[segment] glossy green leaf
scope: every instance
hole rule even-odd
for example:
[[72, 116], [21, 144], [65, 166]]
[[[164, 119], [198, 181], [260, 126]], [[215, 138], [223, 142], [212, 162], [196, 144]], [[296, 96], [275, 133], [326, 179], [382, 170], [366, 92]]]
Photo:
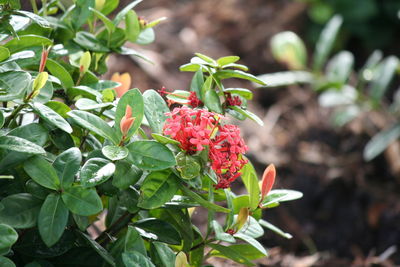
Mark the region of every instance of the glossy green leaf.
[[79, 173], [81, 184], [85, 187], [92, 187], [105, 182], [114, 174], [115, 170], [115, 165], [108, 160], [100, 158], [91, 158], [86, 162], [81, 169], [80, 174]]
[[72, 129], [68, 122], [60, 115], [50, 108], [40, 103], [34, 103], [30, 105], [33, 109], [35, 113], [36, 113], [45, 121], [68, 133], [72, 133]]
[[128, 145], [127, 147], [130, 153], [126, 160], [134, 164], [138, 167], [147, 170], [160, 170], [168, 168], [176, 165], [176, 161], [172, 151], [165, 146], [155, 141], [135, 141]]
[[31, 80], [31, 75], [28, 73], [23, 71], [19, 71], [13, 70], [15, 71], [0, 72], [0, 101], [4, 102], [5, 101], [10, 101], [18, 98], [22, 98], [27, 89], [29, 85]]
[[2, 46], [0, 46], [0, 62], [1, 62], [9, 58], [10, 57], [10, 53], [8, 49]]
[[[0, 255], [2, 254], [6, 254], [14, 243], [17, 241], [18, 237], [18, 233], [10, 226], [6, 224], [0, 224]], [[6, 253], [1, 253], [4, 252]]]
[[335, 15], [326, 25], [322, 31], [320, 35], [316, 45], [315, 52], [313, 60], [313, 67], [314, 71], [320, 71], [325, 63], [332, 49], [340, 28], [342, 24], [343, 20], [340, 15]]
[[109, 48], [99, 40], [95, 36], [88, 32], [80, 31], [81, 32], [77, 32], [75, 37], [73, 40], [79, 45], [87, 50], [101, 53], [105, 53], [109, 52]]
[[144, 113], [144, 106], [143, 97], [139, 89], [135, 88], [127, 91], [120, 99], [118, 103], [115, 115], [115, 122], [114, 129], [118, 132], [120, 137], [123, 137], [120, 128], [120, 123], [123, 116], [125, 115], [126, 107], [129, 103], [132, 109], [132, 116], [135, 120], [128, 132], [126, 139], [130, 137], [137, 131], [141, 124], [143, 119]]
[[73, 187], [65, 189], [65, 190], [62, 194], [62, 198], [65, 204], [70, 211], [74, 213], [79, 215], [86, 216], [92, 215], [100, 212], [103, 208], [101, 200], [94, 188], [85, 188], [77, 186], [78, 187]]
[[18, 194], [10, 195], [2, 199], [1, 203], [4, 207], [4, 209], [0, 210], [0, 223], [11, 225], [15, 228], [22, 229], [26, 228], [30, 228], [36, 225], [38, 216], [42, 201], [34, 197], [30, 194], [26, 193], [20, 193]]
[[104, 156], [113, 161], [120, 160], [125, 158], [128, 156], [129, 152], [127, 148], [119, 146], [106, 146], [102, 148], [102, 152]]
[[181, 245], [181, 236], [179, 232], [169, 223], [165, 221], [154, 218], [148, 218], [135, 222], [136, 229], [140, 229], [146, 231], [144, 232], [139, 230], [139, 233], [143, 236], [153, 240], [170, 244], [175, 245]]
[[274, 225], [262, 219], [261, 219], [258, 221], [260, 225], [280, 235], [285, 238], [290, 239], [292, 238], [292, 235], [288, 233], [283, 232], [283, 231]]
[[35, 144], [25, 139], [19, 137], [11, 136], [0, 136], [0, 149], [4, 149], [9, 150], [20, 152], [28, 154], [44, 154], [46, 153], [44, 149], [42, 147]]
[[386, 129], [380, 132], [374, 136], [372, 138], [367, 144], [364, 149], [363, 155], [365, 160], [369, 161], [373, 159], [384, 151], [385, 151], [387, 147], [400, 137], [400, 124], [396, 124], [388, 129]]
[[369, 91], [371, 96], [375, 101], [379, 101], [383, 97], [385, 93], [389, 88], [389, 86], [399, 66], [399, 61], [397, 57], [393, 56], [389, 56], [378, 65], [376, 72], [373, 77]]
[[[229, 248], [239, 254], [240, 254], [250, 260], [254, 260], [265, 257], [266, 255], [262, 253], [257, 249], [251, 245], [249, 244], [236, 244], [234, 245], [230, 245]], [[228, 258], [221, 253], [217, 251], [213, 251], [211, 254], [212, 256]]]
[[18, 60], [26, 59], [35, 57], [35, 53], [34, 52], [29, 50], [24, 50], [26, 51], [16, 52], [18, 53], [13, 53], [7, 60], [0, 62], [0, 66], [1, 65], [12, 62]]
[[163, 243], [159, 242], [152, 242], [151, 245], [150, 252], [153, 263], [154, 262], [156, 266], [163, 267], [167, 267], [174, 266], [176, 257], [174, 251], [167, 245]]
[[264, 247], [255, 239], [254, 238], [242, 233], [237, 233], [233, 236], [240, 239], [248, 243], [254, 247], [260, 252], [266, 256], [267, 256], [267, 253]]
[[11, 54], [24, 50], [31, 47], [41, 47], [45, 46], [46, 47], [52, 45], [53, 43], [51, 40], [45, 37], [37, 35], [22, 35], [24, 36], [19, 36], [19, 38], [15, 38], [5, 44], [4, 47], [8, 48]]
[[73, 111], [68, 112], [68, 115], [78, 124], [82, 127], [91, 131], [117, 144], [119, 141], [115, 134], [114, 130], [103, 120], [99, 117], [95, 115], [88, 112], [84, 111], [73, 110]]
[[125, 18], [125, 32], [127, 39], [131, 42], [135, 42], [137, 39], [141, 31], [140, 26], [141, 28], [138, 17], [135, 11], [131, 10], [129, 10], [126, 15]]
[[216, 91], [212, 89], [209, 90], [207, 90], [204, 95], [204, 103], [210, 111], [213, 111], [218, 113], [222, 115], [223, 111], [220, 99]]
[[235, 243], [236, 242], [235, 238], [231, 235], [225, 232], [224, 231], [220, 224], [217, 221], [213, 220], [212, 223], [213, 229], [214, 227], [215, 235], [215, 239], [218, 240], [231, 243]]
[[254, 168], [250, 162], [249, 162], [242, 168], [241, 173], [242, 173], [241, 177], [244, 184], [249, 194], [249, 198], [250, 202], [249, 202], [251, 209], [253, 209], [257, 208], [259, 202], [260, 196], [259, 197], [260, 191], [258, 180], [258, 178]]
[[59, 63], [56, 61], [52, 59], [48, 58], [46, 62], [46, 67], [49, 72], [54, 76], [58, 78], [62, 84], [64, 88], [69, 88], [74, 86], [74, 82], [71, 76], [67, 70]]
[[230, 248], [230, 247], [225, 246], [211, 243], [212, 244], [208, 244], [208, 246], [215, 250], [219, 251], [221, 254], [230, 259], [238, 263], [248, 266], [255, 266], [255, 264], [253, 263], [244, 256], [239, 252]]
[[206, 200], [196, 193], [192, 191], [183, 185], [180, 185], [180, 188], [183, 192], [186, 195], [190, 198], [198, 203], [205, 208], [213, 210], [217, 212], [229, 213], [230, 211], [230, 210], [223, 207], [217, 205]]
[[61, 116], [61, 117], [66, 118], [68, 117], [67, 113], [72, 110], [71, 109], [71, 108], [65, 104], [65, 103], [54, 100], [49, 100], [45, 105], [50, 108]]
[[240, 57], [236, 56], [224, 56], [226, 57], [222, 57], [218, 59], [217, 58], [217, 63], [219, 66], [223, 66], [233, 63], [238, 62], [236, 61], [240, 60]]
[[17, 10], [16, 13], [24, 16], [29, 18], [34, 22], [41, 26], [42, 27], [46, 28], [50, 28], [50, 24], [49, 23], [46, 19], [47, 18], [38, 15], [34, 13], [22, 10]]
[[258, 116], [253, 113], [238, 106], [229, 106], [229, 108], [243, 115], [252, 120], [261, 126], [265, 125], [264, 124], [264, 123]]
[[147, 255], [145, 246], [144, 241], [137, 230], [133, 226], [129, 225], [128, 224], [128, 229], [126, 235], [125, 234], [124, 250], [125, 252], [134, 251], [140, 252], [141, 254], [146, 255]]
[[155, 265], [153, 264], [149, 258], [137, 251], [131, 251], [127, 252], [124, 252], [122, 255], [124, 266], [129, 267], [139, 266], [142, 267], [155, 267]]
[[163, 126], [167, 116], [164, 114], [170, 111], [164, 99], [154, 90], [150, 89], [145, 91], [143, 95], [144, 109], [144, 113], [153, 133], [158, 133], [158, 134], [162, 133]]
[[42, 239], [47, 246], [50, 247], [56, 243], [61, 237], [64, 231], [68, 221], [69, 212], [67, 208], [63, 203], [60, 195], [53, 194], [49, 194], [43, 204], [40, 211], [38, 221], [38, 228]]
[[178, 189], [178, 178], [169, 170], [160, 171], [152, 172], [145, 178], [141, 187], [142, 192], [140, 196], [138, 206], [142, 208], [149, 209], [153, 209], [162, 206], [165, 202], [170, 201], [175, 194]]
[[82, 162], [82, 156], [81, 152], [78, 148], [75, 147], [68, 149], [63, 152], [57, 156], [52, 165], [56, 171], [61, 183], [62, 187], [67, 187], [71, 186], [75, 179], [75, 174], [79, 171], [81, 160]]
[[200, 53], [195, 53], [195, 55], [203, 60], [208, 63], [215, 64], [216, 64], [215, 60], [213, 59], [212, 58]]
[[33, 195], [35, 197], [42, 200], [45, 200], [48, 195], [53, 192], [53, 191], [40, 185], [33, 180], [34, 179], [30, 179], [26, 182], [25, 186], [27, 193], [29, 193]]
[[43, 186], [50, 189], [56, 190], [60, 188], [60, 181], [56, 171], [50, 163], [41, 156], [35, 156], [26, 161], [23, 166], [25, 171], [34, 181]]
[[256, 83], [262, 85], [266, 85], [264, 82], [255, 76], [251, 74], [238, 70], [229, 70], [225, 69], [227, 70], [220, 70], [215, 73], [215, 76], [222, 80], [223, 79], [232, 78], [236, 78], [248, 80]]
[[118, 161], [116, 164], [116, 170], [113, 176], [113, 179], [112, 184], [117, 187], [121, 189], [125, 189], [129, 188], [129, 186], [133, 185], [139, 180], [142, 175], [143, 171], [135, 166], [135, 165], [129, 163], [125, 161]]
[[280, 189], [276, 189], [270, 191], [261, 204], [261, 208], [265, 208], [271, 205], [282, 202], [295, 200], [300, 198], [304, 195], [301, 192], [293, 190]]
[[82, 232], [79, 232], [80, 236], [82, 236], [95, 251], [109, 264], [114, 267], [116, 266], [114, 258], [110, 254], [107, 250], [94, 240], [88, 235]]
[[16, 267], [16, 265], [9, 259], [5, 257], [1, 256], [0, 257], [0, 265], [3, 267]]
[[192, 156], [188, 155], [184, 152], [180, 152], [176, 157], [177, 165], [177, 169], [180, 173], [181, 174], [181, 178], [186, 179], [192, 179], [198, 177], [200, 173], [201, 167], [200, 163], [197, 159]]
[[78, 109], [83, 110], [93, 110], [107, 107], [112, 106], [112, 103], [108, 102], [104, 103], [98, 103], [98, 102], [88, 98], [81, 98], [76, 101], [75, 105]]

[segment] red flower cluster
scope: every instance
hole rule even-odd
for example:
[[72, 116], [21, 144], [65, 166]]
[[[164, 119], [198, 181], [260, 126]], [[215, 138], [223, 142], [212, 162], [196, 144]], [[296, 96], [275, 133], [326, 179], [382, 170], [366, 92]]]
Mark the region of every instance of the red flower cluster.
[[225, 93], [226, 99], [226, 104], [229, 106], [241, 106], [242, 102], [239, 96], [237, 96], [231, 97], [233, 96], [229, 93]]
[[166, 120], [163, 131], [164, 133], [180, 143], [180, 147], [188, 153], [193, 154], [204, 149], [204, 146], [209, 146], [209, 158], [211, 162], [211, 167], [218, 176], [218, 184], [214, 187], [219, 188], [228, 188], [233, 181], [240, 175], [240, 170], [247, 161], [242, 156], [248, 149], [240, 135], [240, 129], [234, 125], [220, 125], [220, 120], [223, 116], [201, 109], [194, 110], [184, 106], [180, 108], [176, 108], [171, 112], [165, 114], [171, 117]]
[[189, 105], [193, 107], [194, 108], [199, 107], [197, 106], [202, 106], [203, 104], [203, 102], [197, 97], [196, 92], [192, 91], [191, 90], [190, 95], [188, 99], [189, 101]]

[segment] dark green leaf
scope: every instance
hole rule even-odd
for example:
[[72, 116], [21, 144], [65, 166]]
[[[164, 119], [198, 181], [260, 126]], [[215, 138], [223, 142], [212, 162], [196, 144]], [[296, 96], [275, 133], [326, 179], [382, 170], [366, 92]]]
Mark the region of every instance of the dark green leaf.
[[29, 73], [22, 71], [8, 71], [0, 73], [0, 101], [4, 102], [5, 101], [10, 101], [18, 98], [22, 98], [22, 97], [29, 85], [31, 80], [31, 76]]
[[100, 158], [90, 158], [83, 166], [80, 172], [80, 181], [84, 187], [92, 187], [105, 182], [114, 174], [115, 170], [115, 165], [108, 160]]
[[73, 187], [65, 189], [62, 195], [62, 198], [65, 204], [70, 211], [78, 215], [87, 216], [95, 214], [101, 211], [103, 208], [101, 200], [94, 188]]
[[82, 159], [81, 151], [78, 148], [74, 147], [63, 152], [57, 156], [53, 163], [53, 166], [56, 171], [59, 178], [61, 182], [61, 185], [65, 188], [71, 186], [75, 179], [75, 175], [79, 170]]
[[197, 70], [192, 79], [190, 87], [190, 91], [194, 91], [196, 94], [196, 96], [202, 100], [201, 95], [201, 90], [203, 86], [204, 82], [204, 79], [202, 70]]
[[73, 40], [79, 45], [87, 50], [96, 52], [105, 53], [109, 52], [109, 48], [106, 46], [99, 40], [95, 36], [88, 32], [80, 31], [82, 32], [78, 32]]
[[130, 251], [128, 252], [124, 252], [122, 255], [123, 262], [126, 267], [151, 267], [155, 267], [155, 266], [151, 261], [149, 258], [137, 251]]
[[400, 137], [400, 124], [397, 124], [385, 130], [380, 132], [373, 137], [367, 144], [364, 149], [363, 155], [365, 160], [369, 161], [373, 159], [385, 150], [392, 143]]
[[208, 246], [215, 250], [219, 251], [221, 254], [230, 259], [238, 263], [243, 264], [247, 266], [255, 266], [255, 264], [253, 263], [243, 255], [239, 252], [228, 247], [222, 245], [216, 244], [211, 244], [213, 243], [209, 244], [208, 245]]
[[134, 224], [137, 228], [146, 231], [144, 232], [139, 230], [140, 234], [145, 237], [150, 239], [174, 245], [181, 245], [181, 236], [179, 232], [168, 222], [153, 218], [149, 218], [138, 221]]
[[154, 90], [150, 89], [145, 91], [143, 95], [144, 107], [144, 113], [153, 133], [162, 133], [163, 126], [165, 121], [167, 117], [165, 113], [169, 112], [169, 109], [163, 98]]
[[39, 214], [38, 223], [38, 227], [41, 237], [45, 244], [49, 247], [53, 246], [61, 237], [64, 231], [68, 221], [69, 212], [62, 201], [60, 195], [49, 194], [46, 199], [42, 206]]
[[165, 146], [155, 141], [135, 141], [127, 146], [130, 153], [127, 159], [130, 162], [141, 168], [148, 170], [160, 170], [168, 168], [176, 165], [176, 161], [172, 151]]
[[128, 228], [125, 238], [124, 247], [124, 251], [127, 252], [131, 251], [135, 251], [139, 252], [144, 255], [147, 255], [145, 246], [144, 241], [137, 230], [133, 227], [129, 225]]
[[19, 137], [11, 136], [1, 136], [0, 139], [0, 149], [5, 149], [24, 153], [29, 154], [46, 154], [45, 150], [41, 147], [25, 139]]
[[34, 181], [43, 186], [50, 189], [56, 190], [60, 188], [60, 181], [56, 171], [50, 163], [41, 156], [36, 156], [31, 158], [24, 163], [24, 170]]
[[210, 111], [213, 111], [218, 113], [222, 115], [223, 111], [220, 99], [216, 91], [212, 89], [209, 90], [205, 91], [204, 98], [204, 100], [203, 98], [205, 104]]
[[4, 224], [0, 224], [0, 254], [1, 256], [2, 252], [6, 252], [3, 254], [6, 254], [14, 243], [16, 242], [18, 238], [18, 234], [11, 226]]
[[87, 22], [91, 13], [89, 9], [94, 7], [96, 1], [92, 0], [78, 0], [76, 1], [75, 2], [75, 6], [72, 10], [71, 13], [71, 22], [75, 29], [78, 29]]
[[33, 108], [34, 112], [38, 114], [43, 120], [51, 124], [68, 133], [72, 133], [72, 129], [68, 122], [60, 115], [50, 108], [40, 103], [34, 103], [30, 106]]
[[86, 234], [82, 232], [79, 232], [79, 233], [88, 243], [106, 262], [112, 266], [116, 266], [115, 263], [114, 259], [105, 248], [104, 248], [89, 236]]
[[15, 228], [30, 228], [36, 225], [38, 216], [42, 201], [34, 197], [30, 194], [26, 193], [19, 193], [2, 198], [1, 203], [4, 207], [0, 212], [0, 223], [11, 225]]
[[320, 35], [316, 45], [313, 63], [313, 67], [314, 71], [320, 71], [327, 59], [332, 49], [338, 33], [343, 21], [342, 17], [339, 15], [335, 15], [326, 25], [322, 31]]
[[47, 195], [53, 191], [42, 186], [35, 182], [34, 180], [30, 179], [26, 182], [25, 187], [26, 185], [26, 191], [31, 194], [35, 197], [42, 200], [46, 199]]
[[182, 178], [185, 179], [191, 179], [195, 178], [200, 175], [201, 166], [199, 161], [195, 158], [183, 152], [181, 152], [176, 156], [177, 164], [177, 169], [180, 173]]
[[135, 166], [125, 161], [118, 161], [116, 164], [116, 170], [114, 174], [112, 184], [117, 187], [121, 189], [125, 189], [129, 188], [129, 186], [133, 185], [139, 180], [142, 175], [143, 171]]
[[167, 267], [174, 266], [175, 262], [175, 254], [169, 246], [163, 243], [157, 242], [152, 242], [151, 245], [150, 254], [151, 252], [151, 257], [156, 266], [163, 267]]
[[104, 156], [113, 161], [120, 160], [125, 158], [128, 156], [129, 152], [127, 148], [119, 146], [106, 146], [102, 148], [102, 152]]
[[5, 257], [1, 256], [0, 257], [0, 265], [3, 267], [15, 267], [16, 265], [9, 259]]
[[64, 88], [69, 88], [74, 86], [74, 82], [71, 76], [67, 70], [60, 64], [56, 61], [52, 59], [48, 58], [46, 62], [46, 67], [49, 72], [54, 76], [58, 78], [61, 82]]

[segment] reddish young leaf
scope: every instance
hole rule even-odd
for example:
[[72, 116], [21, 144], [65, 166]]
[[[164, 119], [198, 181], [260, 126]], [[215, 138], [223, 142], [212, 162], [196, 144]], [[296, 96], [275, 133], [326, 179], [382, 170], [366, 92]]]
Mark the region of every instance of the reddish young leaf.
[[263, 174], [262, 180], [261, 191], [261, 201], [263, 200], [265, 196], [269, 193], [272, 188], [275, 181], [276, 172], [275, 167], [273, 164], [270, 164], [265, 170]]

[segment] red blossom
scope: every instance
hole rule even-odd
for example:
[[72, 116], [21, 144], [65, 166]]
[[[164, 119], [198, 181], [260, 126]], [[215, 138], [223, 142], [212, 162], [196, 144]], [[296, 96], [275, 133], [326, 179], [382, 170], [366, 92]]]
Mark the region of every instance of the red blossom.
[[229, 93], [225, 93], [226, 99], [226, 104], [229, 106], [241, 106], [242, 104], [242, 102], [239, 96], [237, 96], [231, 97], [233, 96]]
[[163, 97], [167, 95], [168, 93], [168, 92], [164, 86], [159, 90], [158, 89], [158, 93]]
[[193, 154], [204, 149], [205, 145], [209, 147], [209, 158], [211, 163], [211, 167], [216, 173], [218, 178], [218, 182], [215, 186], [216, 189], [222, 188], [228, 188], [235, 179], [241, 175], [240, 171], [247, 162], [242, 155], [247, 151], [247, 147], [240, 135], [240, 130], [237, 126], [228, 124], [224, 125], [219, 124], [222, 116], [202, 109], [192, 109], [184, 106], [179, 108], [175, 108], [172, 112], [165, 114], [171, 117], [166, 120], [163, 131], [164, 133], [180, 143], [180, 147], [189, 154]]
[[189, 105], [193, 107], [194, 108], [199, 107], [197, 106], [202, 106], [203, 104], [203, 102], [197, 97], [196, 92], [192, 91], [191, 90], [190, 95], [188, 98], [189, 102]]

